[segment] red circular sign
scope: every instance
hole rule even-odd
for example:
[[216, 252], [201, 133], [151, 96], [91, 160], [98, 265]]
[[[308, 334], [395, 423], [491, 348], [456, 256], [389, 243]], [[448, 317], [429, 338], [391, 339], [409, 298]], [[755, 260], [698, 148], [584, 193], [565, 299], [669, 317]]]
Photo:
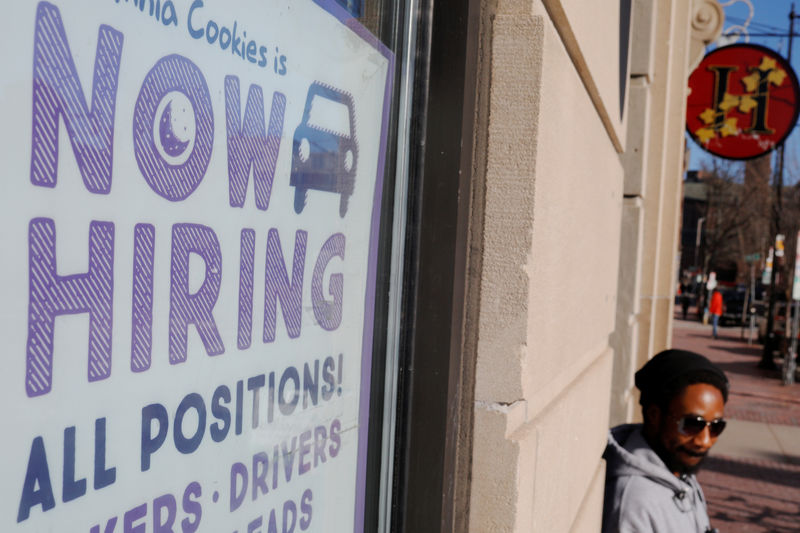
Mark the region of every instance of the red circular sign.
[[775, 51], [758, 45], [738, 44], [719, 48], [706, 55], [700, 64], [690, 76], [686, 123], [688, 132], [702, 148], [714, 155], [729, 159], [748, 159], [760, 156], [779, 146], [789, 134], [797, 121], [800, 96], [797, 79], [790, 65]]

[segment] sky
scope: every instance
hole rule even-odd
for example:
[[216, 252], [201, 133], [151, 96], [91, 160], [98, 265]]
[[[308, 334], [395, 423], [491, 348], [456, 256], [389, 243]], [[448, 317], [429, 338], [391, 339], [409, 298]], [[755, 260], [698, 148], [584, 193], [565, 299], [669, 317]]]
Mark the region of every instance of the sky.
[[[709, 52], [719, 45], [748, 42], [762, 45], [777, 51], [786, 57], [788, 49], [789, 16], [793, 3], [798, 16], [800, 16], [800, 0], [719, 0], [725, 11], [726, 18], [723, 28], [723, 37], [708, 47]], [[788, 184], [800, 182], [800, 126], [800, 120], [786, 141], [784, 182]], [[703, 163], [710, 164], [713, 157], [702, 149], [687, 135], [690, 157], [689, 170], [700, 169]], [[800, 69], [800, 20], [794, 19], [794, 27], [797, 34], [793, 40], [792, 66], [797, 74]], [[737, 40], [732, 34], [743, 27], [745, 30]], [[777, 36], [765, 34], [782, 34]]]

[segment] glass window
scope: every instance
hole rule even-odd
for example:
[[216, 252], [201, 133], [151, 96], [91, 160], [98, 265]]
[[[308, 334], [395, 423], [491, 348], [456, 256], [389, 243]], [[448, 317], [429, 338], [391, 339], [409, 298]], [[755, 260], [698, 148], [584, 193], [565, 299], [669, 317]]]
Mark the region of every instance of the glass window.
[[6, 172], [0, 209], [6, 258], [0, 266], [5, 363], [0, 382], [7, 418], [0, 488], [0, 531], [369, 531], [385, 527], [390, 488], [407, 178], [409, 104], [413, 74], [414, 3], [365, 0], [217, 1], [130, 0], [52, 1], [14, 3], [5, 12], [14, 23], [1, 37], [3, 75], [0, 90], [3, 121], [0, 154]]

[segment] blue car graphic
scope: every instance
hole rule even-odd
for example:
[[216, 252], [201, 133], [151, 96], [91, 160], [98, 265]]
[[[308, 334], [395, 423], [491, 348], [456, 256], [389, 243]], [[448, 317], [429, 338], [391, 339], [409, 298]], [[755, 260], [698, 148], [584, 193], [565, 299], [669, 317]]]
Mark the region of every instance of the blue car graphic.
[[297, 214], [302, 212], [306, 204], [309, 190], [324, 191], [340, 194], [339, 216], [344, 217], [347, 211], [348, 202], [354, 191], [358, 154], [358, 146], [355, 133], [355, 118], [353, 98], [350, 94], [320, 82], [313, 82], [309, 88], [302, 120], [294, 133], [292, 155], [292, 167], [289, 184], [295, 188], [294, 209]]

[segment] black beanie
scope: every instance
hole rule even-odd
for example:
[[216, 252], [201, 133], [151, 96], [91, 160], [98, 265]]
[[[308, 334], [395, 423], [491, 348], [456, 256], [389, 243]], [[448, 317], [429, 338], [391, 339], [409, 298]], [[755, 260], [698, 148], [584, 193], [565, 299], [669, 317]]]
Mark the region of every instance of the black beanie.
[[645, 364], [635, 375], [635, 385], [641, 391], [640, 404], [644, 406], [661, 401], [667, 402], [672, 399], [664, 396], [670, 393], [674, 394], [681, 391], [675, 389], [674, 384], [683, 378], [686, 384], [695, 383], [708, 383], [718, 388], [722, 394], [725, 402], [727, 402], [729, 387], [729, 382], [723, 371], [705, 357], [694, 352], [683, 350], [671, 349], [660, 352]]

